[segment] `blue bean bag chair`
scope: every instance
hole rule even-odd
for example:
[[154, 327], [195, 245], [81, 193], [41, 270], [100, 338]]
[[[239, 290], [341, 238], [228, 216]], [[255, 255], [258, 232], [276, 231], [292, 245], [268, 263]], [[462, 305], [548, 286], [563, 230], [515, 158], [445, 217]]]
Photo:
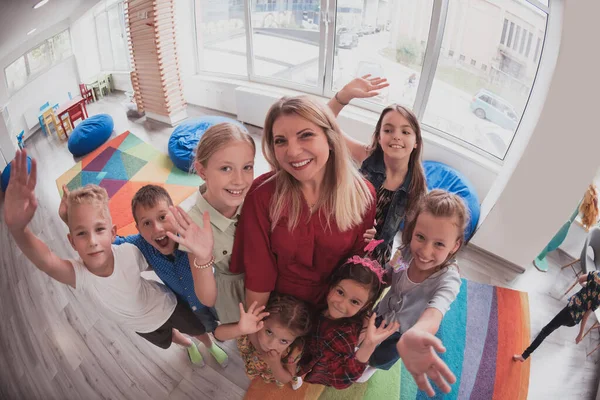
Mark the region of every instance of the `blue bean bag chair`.
[[212, 126], [221, 123], [227, 122], [236, 124], [246, 131], [248, 130], [240, 122], [227, 117], [217, 116], [205, 116], [189, 120], [177, 126], [174, 130], [170, 137], [168, 145], [168, 152], [171, 159], [175, 166], [186, 172], [190, 172], [192, 168], [197, 145], [201, 137], [206, 130]]
[[[5, 168], [2, 173], [1, 176], [1, 184], [0, 186], [3, 192], [5, 192], [8, 186], [10, 178], [10, 173], [12, 162], [12, 160]], [[27, 166], [28, 174], [31, 168], [31, 159], [28, 155], [27, 158]]]
[[480, 205], [477, 193], [474, 187], [465, 176], [453, 168], [440, 162], [432, 161], [424, 161], [423, 165], [425, 172], [428, 190], [438, 189], [442, 189], [452, 193], [456, 194], [462, 198], [470, 212], [470, 222], [465, 231], [465, 239], [468, 241], [473, 234], [477, 225], [480, 214]]
[[68, 150], [76, 157], [82, 156], [91, 152], [96, 149], [106, 141], [111, 136], [114, 126], [113, 118], [107, 114], [99, 114], [90, 117], [81, 122], [73, 131], [69, 137], [68, 142]]

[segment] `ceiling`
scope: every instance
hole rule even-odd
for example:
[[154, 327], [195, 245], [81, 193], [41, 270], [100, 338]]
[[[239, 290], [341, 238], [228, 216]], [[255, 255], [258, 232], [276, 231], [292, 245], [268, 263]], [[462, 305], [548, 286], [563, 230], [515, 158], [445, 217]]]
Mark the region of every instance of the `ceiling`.
[[[37, 9], [32, 8], [39, 0], [0, 0], [0, 60], [32, 38], [56, 24], [68, 19], [75, 13], [79, 11], [83, 8], [88, 9], [94, 6], [99, 0], [51, 0], [43, 6]], [[30, 36], [26, 35], [33, 28], [37, 29], [35, 33]], [[41, 42], [46, 37], [39, 37]], [[24, 48], [23, 51], [28, 50]]]

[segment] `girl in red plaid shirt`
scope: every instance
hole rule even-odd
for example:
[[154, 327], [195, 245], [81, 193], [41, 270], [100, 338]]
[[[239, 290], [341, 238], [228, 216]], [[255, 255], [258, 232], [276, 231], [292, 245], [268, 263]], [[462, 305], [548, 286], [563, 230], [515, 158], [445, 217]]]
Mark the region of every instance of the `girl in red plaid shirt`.
[[[332, 274], [330, 287], [327, 297], [327, 309], [318, 316], [312, 334], [306, 338], [305, 351], [299, 363], [298, 376], [304, 376], [304, 381], [342, 389], [348, 387], [362, 375], [370, 357], [377, 345], [396, 331], [399, 327], [398, 323], [388, 324], [384, 321], [379, 327], [375, 326], [375, 314], [369, 315], [383, 288], [383, 271], [377, 262], [368, 258], [354, 256]], [[297, 389], [301, 384], [302, 380], [299, 378], [293, 386]]]

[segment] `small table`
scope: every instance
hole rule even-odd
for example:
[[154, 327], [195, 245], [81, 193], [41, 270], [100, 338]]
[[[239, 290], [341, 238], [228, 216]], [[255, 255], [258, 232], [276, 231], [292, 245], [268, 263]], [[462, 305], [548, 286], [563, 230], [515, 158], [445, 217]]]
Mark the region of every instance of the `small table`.
[[91, 90], [94, 103], [97, 99], [96, 98], [96, 93], [95, 89], [101, 90], [99, 88], [99, 84], [98, 80], [96, 80], [94, 81], [89, 83], [85, 83], [86, 88]]
[[77, 109], [81, 109], [84, 119], [83, 117], [84, 121], [88, 116], [86, 106], [85, 104], [86, 102], [84, 98], [76, 98], [66, 103], [61, 105], [56, 111], [56, 115], [66, 136], [68, 137], [68, 135], [64, 125], [62, 116], [71, 112]]

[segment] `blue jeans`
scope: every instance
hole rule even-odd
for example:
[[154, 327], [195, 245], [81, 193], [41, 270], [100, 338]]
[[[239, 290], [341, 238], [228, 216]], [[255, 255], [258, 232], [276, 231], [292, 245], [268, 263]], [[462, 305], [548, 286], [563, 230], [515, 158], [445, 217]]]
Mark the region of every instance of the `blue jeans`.
[[[369, 360], [369, 365], [378, 369], [389, 370], [400, 358], [396, 348], [396, 346], [401, 336], [401, 333], [397, 331], [381, 343], [375, 350]], [[378, 328], [383, 320], [383, 316], [377, 316], [375, 323]]]

